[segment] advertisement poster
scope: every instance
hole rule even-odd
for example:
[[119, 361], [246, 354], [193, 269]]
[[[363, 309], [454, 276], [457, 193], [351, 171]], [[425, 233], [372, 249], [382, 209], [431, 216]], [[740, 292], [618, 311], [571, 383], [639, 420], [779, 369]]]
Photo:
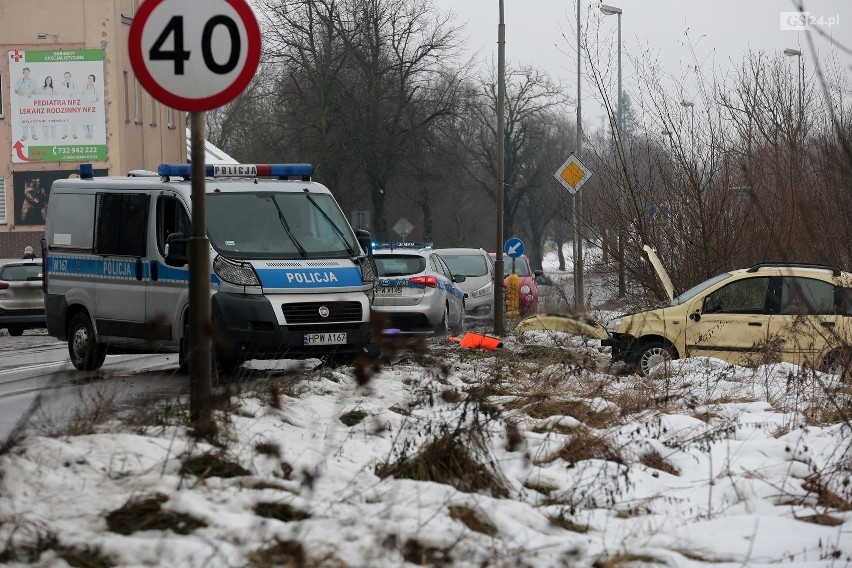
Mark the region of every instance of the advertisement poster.
[[81, 49], [77, 50], [31, 51], [9, 50], [9, 76], [7, 80], [11, 105], [12, 149], [12, 163], [72, 161], [106, 161], [106, 147], [105, 106], [103, 96], [104, 53], [103, 49]]
[[[44, 225], [48, 206], [51, 185], [55, 180], [67, 178], [74, 174], [78, 174], [77, 170], [61, 170], [57, 171], [37, 171], [13, 172], [14, 207], [14, 218], [16, 226]], [[94, 176], [107, 176], [107, 169], [94, 169]]]

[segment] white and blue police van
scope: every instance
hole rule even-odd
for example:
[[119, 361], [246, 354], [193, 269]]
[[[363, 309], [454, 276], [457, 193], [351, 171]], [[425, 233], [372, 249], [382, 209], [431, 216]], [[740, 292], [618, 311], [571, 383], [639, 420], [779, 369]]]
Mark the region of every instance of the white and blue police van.
[[[325, 357], [371, 351], [370, 306], [376, 274], [367, 231], [356, 236], [328, 187], [311, 180], [314, 168], [308, 164], [206, 165], [206, 211], [211, 260], [210, 286], [213, 347], [218, 371], [232, 371], [246, 359]], [[79, 178], [57, 180], [52, 186], [43, 242], [45, 305], [48, 333], [67, 342], [72, 363], [79, 370], [98, 370], [108, 352], [178, 352], [182, 371], [189, 363], [188, 319], [189, 279], [187, 254], [192, 215], [190, 164], [159, 165], [158, 172], [124, 177], [93, 177], [91, 164], [81, 164]]]

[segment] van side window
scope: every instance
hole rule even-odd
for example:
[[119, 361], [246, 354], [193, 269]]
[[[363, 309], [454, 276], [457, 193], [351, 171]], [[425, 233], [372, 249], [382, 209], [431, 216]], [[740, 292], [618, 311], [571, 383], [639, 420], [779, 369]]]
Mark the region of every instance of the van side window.
[[191, 221], [183, 205], [180, 200], [173, 196], [163, 195], [158, 198], [157, 207], [157, 239], [158, 249], [162, 257], [165, 257], [165, 247], [168, 236], [174, 233], [181, 233], [188, 237], [190, 236], [191, 228]]
[[149, 198], [147, 194], [98, 193], [96, 198], [95, 219], [94, 254], [120, 256], [146, 257], [146, 245]]

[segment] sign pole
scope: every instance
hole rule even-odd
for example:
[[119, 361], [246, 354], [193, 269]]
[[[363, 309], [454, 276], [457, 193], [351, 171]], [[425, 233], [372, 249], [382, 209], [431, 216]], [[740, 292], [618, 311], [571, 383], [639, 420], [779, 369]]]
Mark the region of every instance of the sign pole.
[[190, 413], [192, 422], [198, 427], [208, 425], [212, 418], [211, 398], [212, 394], [210, 328], [210, 290], [209, 285], [210, 263], [210, 248], [206, 230], [205, 165], [205, 127], [204, 112], [191, 112], [190, 116], [191, 124], [191, 148], [192, 176], [191, 183], [192, 211], [191, 236], [189, 242], [189, 273], [190, 287], [189, 291], [190, 345]]

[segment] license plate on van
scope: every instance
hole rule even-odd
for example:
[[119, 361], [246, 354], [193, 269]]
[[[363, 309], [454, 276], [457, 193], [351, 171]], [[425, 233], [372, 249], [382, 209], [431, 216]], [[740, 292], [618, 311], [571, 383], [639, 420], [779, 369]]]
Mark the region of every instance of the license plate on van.
[[346, 332], [328, 332], [324, 333], [310, 333], [304, 334], [304, 345], [327, 345], [346, 344], [348, 339]]

